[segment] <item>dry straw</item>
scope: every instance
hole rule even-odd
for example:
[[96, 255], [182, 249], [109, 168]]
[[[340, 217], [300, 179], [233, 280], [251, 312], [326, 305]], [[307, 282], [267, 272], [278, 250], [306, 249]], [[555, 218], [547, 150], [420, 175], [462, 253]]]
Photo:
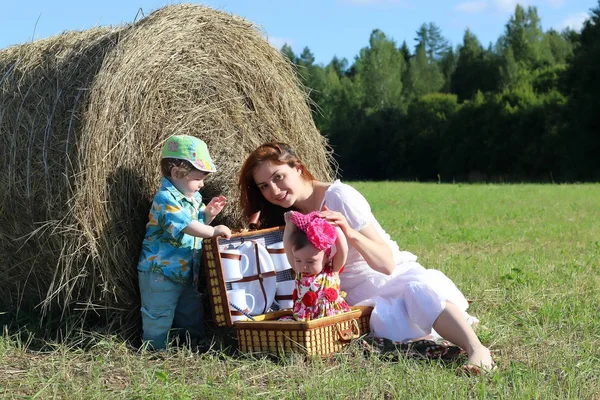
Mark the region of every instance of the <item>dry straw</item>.
[[81, 32], [67, 32], [51, 38], [0, 50], [0, 177], [3, 190], [0, 196], [0, 308], [10, 319], [27, 314], [37, 316], [49, 334], [69, 320], [87, 328], [97, 324], [127, 336], [136, 333], [139, 310], [136, 267], [149, 206], [160, 179], [158, 164], [161, 145], [169, 135], [184, 133], [206, 140], [218, 170], [203, 189], [205, 198], [221, 193], [231, 199], [220, 221], [237, 228], [243, 225], [237, 202], [237, 173], [246, 155], [258, 145], [271, 139], [290, 142], [318, 178], [331, 179], [333, 175], [325, 140], [313, 124], [306, 97], [290, 64], [268, 43], [251, 23], [234, 16], [197, 5], [166, 6], [134, 24], [115, 28], [98, 28]]

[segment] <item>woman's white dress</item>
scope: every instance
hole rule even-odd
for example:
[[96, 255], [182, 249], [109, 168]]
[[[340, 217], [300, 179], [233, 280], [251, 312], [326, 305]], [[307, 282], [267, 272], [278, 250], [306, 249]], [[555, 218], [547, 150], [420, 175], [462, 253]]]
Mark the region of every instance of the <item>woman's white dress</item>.
[[386, 275], [373, 270], [354, 247], [349, 246], [347, 262], [341, 275], [341, 289], [347, 293], [346, 301], [351, 305], [364, 305], [374, 307], [371, 317], [371, 330], [375, 335], [397, 341], [405, 341], [431, 335], [435, 338], [440, 338], [431, 326], [444, 308], [446, 300], [451, 302], [465, 313], [465, 319], [471, 323], [478, 321], [466, 313], [468, 302], [452, 281], [441, 272], [433, 269], [426, 269], [418, 263], [415, 255], [406, 251], [400, 251], [398, 246], [383, 229], [373, 215], [369, 203], [357, 190], [337, 180], [326, 191], [321, 208], [325, 205], [328, 209], [337, 211], [344, 215], [352, 228], [359, 231], [371, 223], [392, 249], [396, 266], [392, 275]]

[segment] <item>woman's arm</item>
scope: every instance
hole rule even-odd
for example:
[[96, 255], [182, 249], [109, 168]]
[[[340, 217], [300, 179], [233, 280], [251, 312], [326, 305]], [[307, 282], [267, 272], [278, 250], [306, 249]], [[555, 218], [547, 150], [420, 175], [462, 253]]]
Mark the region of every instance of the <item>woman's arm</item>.
[[377, 271], [388, 275], [392, 273], [395, 267], [392, 250], [378, 233], [372, 223], [368, 223], [367, 226], [360, 231], [353, 229], [348, 223], [344, 215], [336, 211], [329, 210], [325, 207], [320, 213], [320, 215], [335, 226], [340, 228], [349, 244], [356, 248], [371, 268]]
[[336, 227], [337, 237], [335, 243], [335, 252], [332, 259], [333, 267], [333, 272], [339, 272], [341, 268], [345, 265], [347, 259], [348, 249], [348, 244], [345, 236], [339, 227]]

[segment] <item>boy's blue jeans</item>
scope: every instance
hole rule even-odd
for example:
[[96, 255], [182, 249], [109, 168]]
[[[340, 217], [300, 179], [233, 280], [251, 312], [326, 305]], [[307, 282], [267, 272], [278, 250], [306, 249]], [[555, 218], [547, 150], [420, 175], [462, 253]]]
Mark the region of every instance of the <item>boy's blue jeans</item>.
[[182, 285], [171, 280], [159, 273], [142, 271], [138, 271], [139, 283], [141, 298], [141, 310], [144, 341], [149, 341], [151, 346], [155, 349], [164, 349], [170, 341], [170, 333], [172, 329], [182, 330], [192, 338], [202, 336], [204, 332], [203, 319], [203, 307], [201, 301], [201, 295], [193, 284], [191, 275], [187, 285]]

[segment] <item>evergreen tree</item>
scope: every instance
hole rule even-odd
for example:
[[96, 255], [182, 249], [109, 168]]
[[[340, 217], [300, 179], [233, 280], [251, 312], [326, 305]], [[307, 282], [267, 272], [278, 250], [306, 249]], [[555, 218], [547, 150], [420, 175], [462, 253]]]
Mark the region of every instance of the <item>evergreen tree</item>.
[[504, 49], [502, 56], [502, 63], [500, 67], [500, 75], [501, 87], [504, 89], [512, 87], [517, 86], [523, 75], [523, 71], [524, 69], [520, 63], [516, 59], [512, 48], [510, 47]]
[[419, 47], [422, 46], [424, 47], [424, 51], [427, 52], [427, 47], [429, 31], [426, 23], [423, 23], [416, 32], [416, 36], [417, 35], [414, 39], [416, 41], [415, 50], [415, 54]]
[[409, 49], [407, 44], [404, 40], [399, 50], [403, 56], [404, 59], [407, 66], [410, 61], [411, 57], [410, 49]]
[[448, 42], [443, 36], [439, 27], [433, 22], [428, 23], [430, 24], [422, 24], [417, 32], [417, 36], [414, 41], [417, 41], [416, 51], [420, 45], [424, 45], [424, 49], [429, 62], [437, 61], [441, 60], [445, 53], [449, 51], [451, 47]]
[[426, 53], [424, 43], [417, 48], [416, 54], [410, 61], [405, 81], [405, 93], [407, 98], [415, 99], [425, 94], [439, 91], [444, 86], [444, 77], [440, 71], [437, 63], [429, 63]]
[[334, 56], [328, 67], [332, 68], [337, 74], [339, 78], [340, 77], [344, 76], [347, 72], [348, 67], [348, 63], [346, 59], [342, 58], [341, 60], [336, 57], [338, 56]]
[[565, 145], [564, 162], [570, 168], [571, 178], [600, 180], [600, 163], [598, 155], [600, 151], [600, 96], [597, 95], [600, 91], [600, 54], [600, 0], [597, 7], [592, 10], [590, 19], [585, 23], [581, 32], [579, 44], [575, 49], [572, 61], [567, 72], [567, 86], [571, 88], [570, 96], [571, 120], [572, 121], [571, 132]]
[[318, 124], [320, 117], [319, 106], [323, 104], [324, 100], [323, 94], [325, 77], [324, 69], [320, 66], [314, 64], [315, 58], [313, 54], [308, 47], [305, 47], [300, 55], [296, 59], [297, 70], [300, 76], [301, 81], [308, 93], [310, 100], [310, 104], [313, 117]]
[[297, 60], [295, 55], [291, 47], [286, 43], [281, 47], [280, 52], [283, 55], [291, 62], [295, 64], [297, 63]]
[[580, 39], [580, 34], [577, 32], [569, 28], [564, 29], [560, 34], [571, 46], [573, 50], [576, 48], [579, 43]]
[[544, 33], [542, 29], [536, 7], [528, 7], [526, 11], [521, 5], [517, 5], [514, 14], [510, 19], [506, 26], [504, 35], [500, 40], [502, 47], [505, 52], [510, 49], [516, 63], [527, 69], [532, 69], [547, 64], [551, 62], [551, 54], [546, 42], [544, 42]]
[[452, 48], [449, 49], [442, 57], [438, 64], [445, 81], [441, 91], [448, 93], [451, 91], [452, 77], [457, 67], [458, 57]]
[[394, 41], [387, 38], [384, 33], [378, 30], [374, 30], [370, 36], [369, 47], [361, 49], [360, 54], [355, 63], [364, 94], [365, 106], [371, 110], [375, 110], [392, 107], [400, 108], [403, 102], [402, 95], [402, 76], [406, 68], [403, 56], [397, 49]]
[[496, 87], [496, 78], [495, 67], [492, 56], [490, 51], [484, 50], [476, 36], [467, 28], [464, 35], [462, 44], [459, 48], [457, 65], [451, 80], [451, 92], [457, 94], [460, 102], [469, 99], [479, 91], [485, 92], [494, 90]]
[[553, 65], [554, 64], [565, 64], [569, 58], [573, 55], [573, 44], [564, 36], [556, 31], [552, 29], [545, 33], [544, 38], [544, 47], [548, 49], [551, 55]]

